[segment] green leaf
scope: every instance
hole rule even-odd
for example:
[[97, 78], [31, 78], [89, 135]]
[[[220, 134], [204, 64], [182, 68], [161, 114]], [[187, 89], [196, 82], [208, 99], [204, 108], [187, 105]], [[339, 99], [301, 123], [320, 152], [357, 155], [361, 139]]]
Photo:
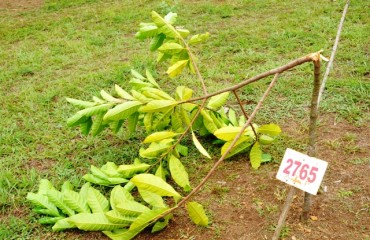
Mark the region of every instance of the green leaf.
[[219, 110], [222, 106], [226, 103], [229, 96], [229, 92], [225, 92], [218, 95], [211, 97], [207, 105], [207, 107], [215, 111]]
[[163, 208], [167, 207], [163, 200], [161, 196], [157, 194], [143, 189], [139, 189], [139, 193], [143, 200], [152, 206], [156, 208]]
[[86, 231], [107, 231], [120, 228], [127, 226], [127, 224], [118, 224], [110, 222], [106, 217], [104, 213], [91, 213], [93, 214], [85, 213], [81, 213], [76, 215], [75, 215], [68, 218], [67, 221], [72, 224], [76, 225], [79, 229]]
[[148, 143], [157, 142], [161, 140], [171, 138], [178, 135], [179, 134], [171, 131], [163, 131], [161, 132], [156, 132], [152, 134], [145, 138], [146, 139], [142, 142], [144, 143]]
[[158, 51], [163, 52], [163, 53], [173, 55], [178, 53], [182, 51], [184, 48], [183, 46], [177, 43], [171, 42], [166, 42], [168, 43], [164, 43], [160, 48], [159, 46]]
[[[250, 137], [246, 136], [242, 136], [236, 143], [232, 149], [225, 158], [229, 158], [245, 150], [250, 147], [253, 143], [252, 139]], [[225, 143], [221, 149], [221, 155], [223, 155], [229, 147], [233, 141], [233, 140], [230, 141]]]
[[133, 238], [138, 234], [160, 215], [166, 211], [168, 209], [156, 209], [145, 213], [141, 214], [130, 227], [130, 229], [128, 230], [124, 229], [117, 231], [110, 232], [106, 231], [102, 232], [105, 234], [109, 237], [114, 240], [129, 240]]
[[190, 202], [186, 204], [186, 208], [191, 219], [196, 225], [203, 226], [207, 226], [209, 221], [207, 215], [206, 215], [202, 205], [196, 202]]
[[230, 121], [233, 126], [237, 126], [239, 125], [237, 120], [235, 111], [233, 109], [229, 109], [228, 116], [228, 117]]
[[172, 25], [164, 20], [159, 14], [154, 11], [152, 11], [152, 18], [154, 23], [160, 28], [159, 31], [170, 37], [175, 38], [176, 38], [180, 37], [179, 33], [176, 30]]
[[70, 190], [65, 190], [67, 191], [63, 192], [63, 199], [66, 204], [72, 209], [79, 213], [90, 213], [90, 209], [85, 198], [84, 198], [78, 193], [74, 191]]
[[130, 180], [140, 189], [146, 190], [157, 194], [161, 196], [168, 196], [181, 197], [181, 195], [174, 190], [172, 186], [165, 182], [162, 178], [155, 176], [151, 174], [140, 174], [135, 176]]
[[103, 179], [96, 176], [92, 174], [86, 174], [83, 176], [83, 180], [84, 179], [89, 182], [99, 185], [108, 186], [112, 185], [111, 184], [108, 180], [109, 179]]
[[131, 73], [134, 77], [138, 79], [143, 80], [146, 78], [140, 74], [140, 73], [133, 69], [131, 69]]
[[108, 104], [103, 104], [96, 106], [90, 107], [79, 111], [74, 115], [67, 120], [67, 125], [70, 127], [72, 127], [82, 123], [82, 121], [86, 121], [88, 116], [89, 117], [106, 111], [114, 105], [111, 103], [106, 103]]
[[177, 61], [176, 63], [169, 67], [167, 71], [166, 72], [169, 76], [169, 77], [173, 78], [181, 73], [182, 71], [187, 65], [189, 61], [190, 60], [179, 60], [181, 61]]
[[164, 18], [165, 21], [170, 24], [174, 24], [176, 22], [177, 14], [178, 13], [169, 12]]
[[176, 28], [176, 31], [180, 34], [182, 38], [187, 38], [185, 37], [189, 36], [190, 32], [189, 30], [182, 28]]
[[150, 166], [150, 165], [143, 163], [139, 164], [129, 165], [121, 165], [118, 167], [118, 171], [122, 176], [122, 177], [126, 178], [130, 178], [136, 174], [139, 173], [146, 171]]
[[168, 162], [169, 162], [169, 167], [171, 175], [174, 181], [180, 186], [187, 192], [191, 190], [188, 173], [187, 172], [181, 161], [172, 155], [171, 155]]
[[67, 181], [64, 182], [61, 188], [61, 192], [63, 193], [67, 190], [73, 190], [74, 188], [74, 187], [71, 183], [71, 182], [67, 180]]
[[218, 128], [214, 121], [206, 110], [201, 110], [201, 114], [203, 117], [203, 121], [204, 125], [206, 128], [210, 133], [214, 133]]
[[193, 131], [192, 133], [192, 139], [194, 143], [194, 144], [201, 154], [205, 156], [210, 159], [211, 159], [211, 157], [208, 153], [204, 148], [196, 137]]
[[188, 147], [185, 146], [180, 144], [177, 144], [175, 148], [182, 156], [187, 156], [188, 154]]
[[100, 90], [102, 91], [100, 93], [103, 99], [109, 102], [116, 103], [122, 103], [122, 100], [114, 97], [108, 93], [104, 90]]
[[178, 86], [176, 89], [176, 95], [178, 98], [178, 100], [186, 101], [190, 99], [191, 99], [193, 92], [193, 90], [184, 86]]
[[105, 213], [106, 218], [111, 222], [117, 224], [126, 224], [126, 226], [125, 227], [130, 225], [135, 219], [135, 217], [122, 215], [117, 211], [113, 210], [112, 210]]
[[115, 210], [117, 209], [117, 205], [123, 201], [132, 201], [134, 200], [133, 196], [129, 193], [129, 191], [119, 185], [116, 185], [112, 190], [110, 196], [110, 204], [113, 210]]
[[217, 138], [226, 141], [230, 141], [234, 139], [242, 129], [241, 127], [227, 126], [228, 127], [224, 127], [217, 130], [213, 133]]
[[71, 216], [75, 214], [76, 213], [63, 202], [63, 194], [60, 192], [56, 190], [50, 189], [47, 193], [48, 198], [51, 203], [52, 203], [60, 209], [61, 209], [63, 213], [68, 214], [66, 215]]
[[258, 169], [261, 164], [262, 160], [262, 151], [258, 142], [256, 142], [252, 147], [252, 148], [250, 152], [250, 161], [253, 169]]
[[109, 209], [109, 203], [108, 201], [98, 190], [91, 187], [90, 187], [88, 192], [87, 201], [87, 202], [91, 209], [93, 213], [98, 213], [107, 212]]
[[172, 129], [177, 132], [183, 132], [184, 128], [183, 130], [183, 123], [179, 113], [175, 110], [171, 116], [171, 121]]
[[141, 148], [139, 151], [139, 155], [143, 158], [145, 158], [150, 159], [159, 157], [162, 154], [168, 150], [171, 146], [160, 142], [161, 143], [152, 142], [149, 147], [146, 149]]
[[129, 181], [127, 179], [118, 177], [119, 178], [115, 177], [108, 177], [107, 180], [112, 184], [110, 185], [115, 185], [125, 183]]
[[30, 191], [27, 195], [26, 199], [36, 206], [44, 208], [49, 210], [51, 216], [59, 217], [60, 215], [56, 206], [48, 200], [48, 197], [44, 195], [32, 193]]
[[136, 112], [132, 114], [128, 117], [128, 128], [131, 133], [135, 132], [136, 131], [136, 127], [139, 119], [139, 112]]
[[118, 171], [118, 166], [113, 162], [107, 162], [106, 164], [102, 166], [100, 170], [108, 177], [122, 177], [120, 173]]
[[128, 118], [130, 115], [137, 111], [142, 103], [138, 101], [128, 101], [130, 102], [125, 102], [118, 105], [108, 111], [105, 115], [103, 119], [104, 121], [111, 120], [119, 120]]
[[87, 199], [89, 191], [90, 187], [91, 189], [91, 184], [88, 182], [84, 184], [81, 188], [79, 194], [83, 199]]
[[260, 133], [268, 135], [272, 137], [278, 136], [281, 132], [281, 128], [277, 125], [275, 124], [265, 124], [267, 125], [262, 125], [262, 126], [258, 128], [258, 133]]
[[124, 99], [129, 100], [134, 100], [133, 96], [132, 96], [118, 85], [116, 83], [115, 88], [115, 90], [118, 96]]
[[145, 212], [140, 215], [131, 225], [129, 229], [129, 230], [138, 229], [143, 229], [147, 226], [159, 216], [169, 210], [168, 208], [159, 208], [161, 209], [156, 209]]
[[154, 99], [161, 100], [174, 100], [170, 95], [163, 91], [159, 89], [150, 87], [145, 87], [141, 89], [142, 93], [147, 96]]
[[269, 162], [272, 160], [272, 156], [270, 154], [264, 153], [262, 155], [262, 161], [260, 162], [264, 163]]
[[267, 135], [260, 135], [258, 139], [260, 144], [266, 145], [271, 144], [274, 140], [275, 139]]
[[154, 233], [162, 230], [169, 224], [169, 220], [172, 219], [173, 215], [171, 214], [169, 214], [164, 217], [163, 218], [163, 222], [162, 219], [159, 220], [153, 225], [152, 230], [151, 232]]
[[87, 136], [90, 131], [90, 130], [92, 126], [92, 120], [90, 116], [83, 124], [82, 122], [80, 126], [81, 132], [82, 134], [86, 136]]
[[146, 70], [146, 76], [148, 81], [157, 88], [161, 88], [160, 87], [149, 70], [147, 68]]
[[[153, 87], [153, 85], [151, 83], [144, 81], [140, 79], [134, 78], [133, 78], [128, 82], [132, 85], [133, 89], [139, 90], [145, 87]], [[136, 98], [134, 94], [133, 96], [135, 98]]]
[[203, 34], [199, 34], [192, 36], [188, 43], [190, 45], [195, 45], [201, 43], [205, 41], [209, 38], [210, 35], [209, 32], [207, 32]]
[[143, 26], [138, 30], [140, 31], [135, 34], [135, 37], [139, 39], [143, 39], [155, 36], [158, 34], [158, 27], [154, 25], [145, 25], [147, 26]]
[[68, 222], [68, 218], [64, 218], [59, 220], [53, 225], [52, 230], [55, 231], [62, 231], [66, 229], [76, 228], [77, 227], [73, 224]]
[[36, 207], [31, 210], [34, 212], [42, 215], [46, 215], [53, 216], [53, 212], [48, 209], [46, 209], [42, 207]]
[[99, 104], [103, 104], [107, 102], [95, 96], [91, 97], [93, 98], [93, 101]]
[[[114, 134], [117, 134], [122, 126], [124, 122], [124, 120], [120, 120], [118, 121], [110, 122], [109, 125], [110, 128]], [[104, 128], [108, 125], [102, 125], [102, 128]]]
[[98, 104], [95, 102], [84, 101], [71, 98], [66, 98], [66, 99], [68, 102], [81, 108], [85, 108], [92, 107]]
[[173, 100], [154, 100], [149, 102], [144, 106], [143, 106], [138, 110], [141, 112], [145, 112], [150, 113], [162, 111], [167, 111], [170, 109], [171, 109], [178, 104], [178, 102]]
[[144, 205], [135, 201], [131, 201], [127, 200], [125, 201], [123, 201], [116, 206], [116, 210], [123, 215], [132, 216], [137, 216], [145, 212], [150, 211], [150, 209]]
[[92, 165], [91, 164], [90, 170], [92, 174], [96, 177], [101, 178], [99, 179], [106, 180], [107, 182], [108, 177], [105, 173], [98, 168]]
[[41, 224], [54, 224], [58, 221], [62, 219], [64, 219], [64, 217], [43, 217], [41, 218], [37, 221]]
[[150, 43], [150, 51], [154, 51], [158, 49], [163, 43], [163, 42], [166, 37], [166, 35], [162, 33], [159, 34], [153, 37]]
[[159, 177], [165, 181], [166, 181], [166, 173], [162, 165], [162, 164], [161, 162], [157, 169], [155, 173], [155, 176]]
[[50, 181], [46, 179], [41, 179], [40, 182], [37, 194], [43, 195], [47, 195], [47, 192], [51, 189], [55, 189]]

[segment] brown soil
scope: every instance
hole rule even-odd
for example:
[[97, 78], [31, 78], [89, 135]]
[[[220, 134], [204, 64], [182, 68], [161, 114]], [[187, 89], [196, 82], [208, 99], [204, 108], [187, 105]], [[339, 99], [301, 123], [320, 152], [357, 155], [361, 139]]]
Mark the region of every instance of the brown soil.
[[0, 10], [5, 10], [3, 9], [10, 10], [16, 10], [14, 11], [25, 10], [40, 7], [43, 3], [45, 1], [41, 0], [16, 0], [18, 1], [10, 0], [0, 0]]
[[[300, 239], [304, 240], [329, 239], [337, 240], [360, 239], [370, 239], [370, 185], [369, 181], [370, 159], [368, 154], [370, 133], [366, 127], [357, 127], [345, 122], [335, 122], [334, 116], [327, 116], [321, 121], [318, 131], [318, 158], [328, 161], [329, 165], [322, 185], [327, 191], [314, 196], [310, 221], [300, 222], [303, 200], [303, 192], [299, 191], [296, 196], [287, 218], [286, 239]], [[200, 202], [206, 207], [212, 223], [209, 228], [195, 227], [184, 211], [177, 212], [169, 226], [166, 230], [157, 234], [144, 233], [136, 238], [141, 240], [186, 239], [241, 239], [245, 240], [264, 239], [271, 239], [274, 226], [277, 222], [289, 188], [283, 183], [275, 179], [278, 164], [267, 164], [257, 171], [252, 170], [245, 159], [226, 161], [217, 171], [200, 193], [196, 196], [195, 200]], [[304, 143], [308, 134], [306, 124], [290, 123], [283, 126], [283, 130], [287, 136]]]

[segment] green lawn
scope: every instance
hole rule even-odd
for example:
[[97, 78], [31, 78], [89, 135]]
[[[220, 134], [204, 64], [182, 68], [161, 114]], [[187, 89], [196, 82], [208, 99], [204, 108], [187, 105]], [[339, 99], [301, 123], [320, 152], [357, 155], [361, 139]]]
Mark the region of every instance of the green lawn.
[[[130, 162], [136, 156], [143, 134], [133, 137], [121, 132], [116, 136], [106, 131], [98, 137], [82, 136], [79, 130], [66, 127], [66, 119], [77, 110], [65, 101], [65, 97], [88, 99], [102, 89], [112, 91], [114, 84], [126, 85], [131, 67], [140, 71], [147, 67], [155, 69], [163, 76], [166, 69], [163, 65], [156, 66], [154, 53], [149, 53], [148, 42], [141, 42], [133, 37], [141, 21], [150, 21], [150, 11], [155, 10], [162, 14], [172, 11], [177, 12], [179, 25], [183, 25], [193, 33], [211, 32], [211, 37], [207, 43], [197, 48], [197, 53], [200, 60], [200, 68], [210, 92], [235, 84], [246, 78], [279, 66], [304, 55], [323, 49], [325, 56], [329, 57], [345, 1], [312, 1], [304, 0], [282, 1], [265, 0], [259, 1], [148, 1], [48, 0], [40, 6], [22, 10], [0, 9], [0, 205], [0, 239], [41, 239], [49, 229], [39, 226], [25, 199], [27, 192], [37, 190], [39, 178], [47, 178], [57, 186], [68, 179], [76, 186], [82, 186], [81, 176], [86, 173], [91, 163], [99, 167], [109, 160], [119, 164]], [[369, 122], [369, 36], [370, 28], [367, 1], [352, 1], [344, 26], [334, 66], [328, 81], [321, 107], [322, 114], [335, 114], [336, 118], [357, 126], [366, 126]], [[301, 122], [306, 120], [312, 88], [312, 64], [305, 64], [283, 75], [257, 118], [258, 122], [283, 124], [289, 121]], [[185, 84], [199, 90], [196, 94], [201, 96], [201, 86], [193, 76], [184, 75], [173, 81], [165, 77], [159, 81], [170, 92], [176, 85]], [[258, 101], [268, 82], [264, 80], [243, 89], [242, 98], [247, 101]], [[253, 105], [248, 105], [246, 109], [251, 110]]]

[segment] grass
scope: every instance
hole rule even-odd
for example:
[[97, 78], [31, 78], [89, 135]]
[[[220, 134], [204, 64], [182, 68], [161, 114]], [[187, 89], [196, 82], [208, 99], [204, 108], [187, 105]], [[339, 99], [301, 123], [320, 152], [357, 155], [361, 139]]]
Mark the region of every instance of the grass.
[[[27, 192], [36, 190], [39, 178], [49, 178], [57, 187], [67, 179], [77, 186], [81, 185], [81, 178], [91, 164], [99, 166], [110, 160], [120, 164], [132, 160], [136, 155], [143, 135], [130, 139], [122, 133], [115, 137], [106, 131], [98, 138], [81, 136], [79, 130], [67, 128], [65, 121], [76, 109], [67, 104], [65, 97], [88, 99], [102, 89], [111, 90], [115, 82], [124, 87], [131, 68], [142, 70], [146, 65], [164, 74], [165, 68], [154, 64], [155, 56], [148, 51], [148, 42], [141, 42], [133, 38], [139, 22], [149, 20], [150, 13], [153, 9], [163, 14], [170, 10], [178, 11], [180, 25], [184, 25], [194, 33], [209, 31], [212, 35], [208, 43], [199, 48], [200, 66], [210, 92], [238, 83], [244, 79], [278, 66], [311, 52], [324, 49], [324, 54], [329, 57], [344, 1], [325, 2], [297, 1], [239, 1], [221, 2], [199, 1], [195, 3], [184, 1], [106, 1], [92, 0], [64, 1], [49, 0], [39, 7], [20, 11], [0, 9], [0, 117], [0, 238], [9, 239], [41, 238], [49, 230], [38, 225], [24, 200]], [[322, 113], [333, 113], [355, 125], [362, 126], [369, 121], [369, 93], [368, 38], [369, 26], [366, 22], [366, 0], [352, 3], [347, 17], [334, 67], [330, 76], [322, 104]], [[280, 124], [291, 121], [306, 121], [312, 81], [312, 67], [308, 64], [282, 75], [280, 81], [257, 118], [258, 122], [275, 122]], [[243, 89], [242, 96], [244, 101], [257, 102], [268, 83], [264, 80]], [[193, 81], [193, 77], [180, 77], [176, 83], [167, 84], [168, 89], [178, 84], [190, 85], [200, 90], [200, 84]], [[300, 145], [286, 135], [287, 142]], [[357, 148], [346, 149], [356, 153]], [[196, 163], [195, 156], [188, 161]], [[164, 78], [161, 83], [167, 83], [168, 79]], [[219, 189], [220, 193], [224, 194], [224, 189]], [[253, 105], [247, 105], [248, 111]]]

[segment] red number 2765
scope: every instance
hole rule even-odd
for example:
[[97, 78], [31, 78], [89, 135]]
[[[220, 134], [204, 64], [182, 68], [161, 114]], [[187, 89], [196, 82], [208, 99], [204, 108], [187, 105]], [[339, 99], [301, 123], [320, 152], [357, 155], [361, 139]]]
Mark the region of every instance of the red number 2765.
[[297, 176], [303, 181], [307, 179], [307, 180], [309, 183], [313, 183], [314, 182], [316, 178], [316, 174], [319, 169], [317, 167], [311, 166], [307, 164], [302, 164], [302, 162], [295, 160], [297, 161], [291, 160], [293, 159], [289, 159], [287, 160], [288, 166], [282, 171], [286, 174], [293, 176]]

